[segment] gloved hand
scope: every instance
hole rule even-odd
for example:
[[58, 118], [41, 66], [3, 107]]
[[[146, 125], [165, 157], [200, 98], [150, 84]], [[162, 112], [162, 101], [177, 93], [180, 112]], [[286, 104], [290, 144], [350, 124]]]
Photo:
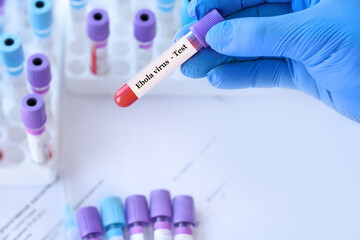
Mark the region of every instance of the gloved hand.
[[[355, 121], [360, 122], [360, 0], [355, 0], [192, 0], [189, 7], [189, 16], [199, 19], [214, 7], [225, 17], [225, 21], [214, 26], [206, 35], [206, 40], [211, 48], [204, 49], [183, 64], [181, 68], [184, 75], [194, 78], [206, 77], [213, 86], [224, 89], [230, 89], [254, 87], [282, 87], [296, 89], [307, 93], [319, 99], [340, 113]], [[187, 33], [191, 23], [181, 29], [176, 36], [175, 40]]]

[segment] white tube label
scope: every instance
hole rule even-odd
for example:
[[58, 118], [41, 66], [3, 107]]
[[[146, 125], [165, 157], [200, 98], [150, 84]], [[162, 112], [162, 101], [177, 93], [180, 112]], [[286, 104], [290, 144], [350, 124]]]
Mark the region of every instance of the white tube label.
[[108, 239], [109, 240], [124, 240], [123, 236], [115, 236]]
[[142, 97], [144, 95], [157, 84], [171, 73], [183, 63], [195, 54], [197, 51], [185, 36], [184, 36], [171, 46], [162, 54], [143, 69], [137, 75], [127, 82], [128, 85], [138, 98]]
[[130, 235], [130, 240], [144, 240], [145, 238], [144, 239], [144, 234], [142, 233], [138, 233]]
[[174, 240], [193, 240], [193, 236], [188, 234], [178, 234], [174, 236]]
[[46, 161], [50, 159], [50, 151], [46, 134], [46, 132], [43, 133], [39, 135], [26, 134], [28, 135], [28, 139], [30, 151], [32, 158], [35, 163], [42, 164], [46, 162]]
[[168, 229], [158, 229], [154, 231], [154, 240], [170, 240], [172, 239], [172, 235], [170, 230]]

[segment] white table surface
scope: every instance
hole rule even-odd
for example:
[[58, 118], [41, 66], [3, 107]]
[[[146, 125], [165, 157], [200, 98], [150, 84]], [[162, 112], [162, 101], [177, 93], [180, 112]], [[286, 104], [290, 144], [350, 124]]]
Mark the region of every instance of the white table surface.
[[[65, 92], [62, 105], [60, 151], [71, 200], [74, 205], [97, 205], [100, 199], [109, 195], [117, 195], [123, 198], [131, 194], [139, 193], [148, 195], [151, 190], [158, 188], [168, 188], [172, 194], [190, 194], [195, 198], [198, 224], [196, 231], [197, 239], [206, 240], [229, 239], [258, 240], [320, 239], [335, 240], [360, 239], [360, 147], [360, 125], [343, 117], [316, 100], [298, 92], [278, 89], [274, 90], [242, 90], [237, 97], [146, 97], [127, 109], [118, 108], [111, 97], [84, 97], [72, 96]], [[17, 197], [20, 193], [33, 194], [39, 188], [1, 188], [0, 195], [6, 196], [0, 208], [13, 209], [14, 214], [24, 201]], [[0, 222], [7, 221], [3, 215]]]

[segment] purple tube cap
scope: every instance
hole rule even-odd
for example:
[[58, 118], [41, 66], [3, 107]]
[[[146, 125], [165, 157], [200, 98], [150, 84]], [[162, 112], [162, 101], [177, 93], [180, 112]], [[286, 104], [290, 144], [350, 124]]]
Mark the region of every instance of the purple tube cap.
[[192, 197], [190, 196], [183, 195], [179, 196], [176, 196], [173, 201], [174, 214], [173, 218], [173, 222], [174, 224], [183, 223], [189, 223], [195, 226], [195, 216], [194, 201]]
[[142, 195], [134, 195], [127, 198], [125, 204], [126, 214], [127, 224], [130, 225], [136, 223], [143, 223], [148, 224], [150, 221], [148, 207], [146, 198]]
[[192, 26], [191, 25], [190, 29], [195, 36], [205, 48], [209, 47], [209, 46], [206, 42], [206, 35], [207, 33], [212, 27], [221, 22], [225, 20], [224, 19], [216, 9], [214, 9], [209, 12], [202, 18]]
[[156, 33], [156, 17], [154, 13], [151, 10], [147, 9], [142, 9], [137, 12], [134, 17], [134, 35], [137, 40], [141, 42], [148, 42], [152, 41], [155, 37]]
[[23, 123], [26, 128], [34, 130], [39, 129], [45, 125], [47, 117], [46, 114], [45, 105], [43, 99], [40, 95], [34, 94], [28, 94], [22, 99], [21, 106], [21, 114]]
[[50, 82], [52, 77], [51, 75], [50, 64], [49, 60], [47, 56], [43, 54], [33, 54], [28, 58], [27, 62], [27, 66], [28, 80], [31, 86], [34, 87], [39, 88], [43, 88], [48, 86]]
[[84, 207], [77, 211], [77, 219], [79, 230], [81, 237], [82, 238], [83, 238], [91, 234], [103, 234], [103, 228], [98, 210], [94, 207]]
[[107, 13], [104, 9], [94, 9], [88, 14], [87, 19], [87, 31], [88, 35], [91, 40], [99, 42], [104, 41], [108, 38], [110, 34], [109, 23], [109, 17]]
[[170, 192], [166, 190], [155, 190], [151, 192], [150, 197], [150, 216], [152, 219], [158, 217], [165, 217], [172, 218], [172, 208], [171, 201]]

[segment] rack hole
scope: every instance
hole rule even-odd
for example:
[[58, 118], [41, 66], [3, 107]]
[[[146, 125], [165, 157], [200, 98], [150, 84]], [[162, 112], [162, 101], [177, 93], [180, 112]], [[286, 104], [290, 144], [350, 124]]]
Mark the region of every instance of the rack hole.
[[103, 16], [102, 15], [101, 13], [95, 13], [94, 15], [94, 19], [99, 21], [100, 20], [101, 20]]
[[26, 138], [26, 133], [25, 129], [21, 126], [13, 126], [8, 129], [8, 133], [7, 134], [9, 139], [13, 142], [18, 143], [23, 142]]
[[43, 1], [37, 1], [35, 4], [36, 7], [39, 8], [43, 8], [45, 4]]
[[37, 104], [37, 99], [33, 98], [29, 98], [26, 103], [27, 103], [28, 106], [33, 107]]

